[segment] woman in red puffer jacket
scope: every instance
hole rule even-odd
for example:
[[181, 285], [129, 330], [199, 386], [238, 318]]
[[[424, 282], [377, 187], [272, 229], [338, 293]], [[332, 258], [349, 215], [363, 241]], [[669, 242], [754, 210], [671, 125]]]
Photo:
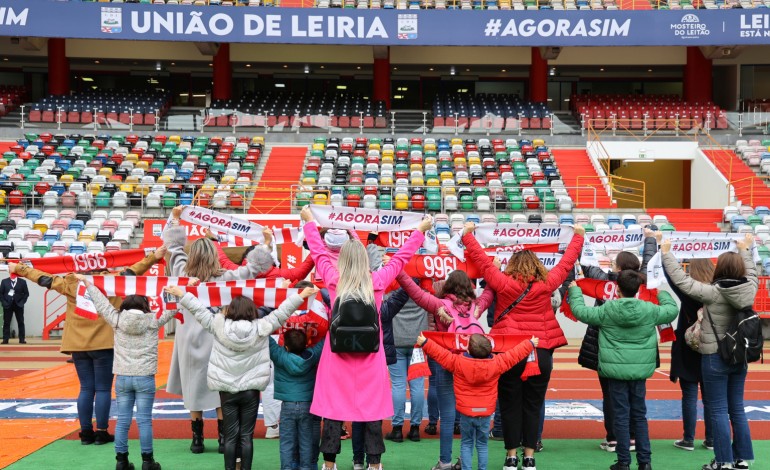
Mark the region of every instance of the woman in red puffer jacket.
[[[480, 270], [489, 287], [496, 292], [495, 323], [490, 333], [533, 336], [540, 338], [537, 350], [540, 375], [530, 377], [525, 381], [520, 378], [527, 361], [522, 361], [501, 377], [498, 386], [500, 409], [502, 417], [503, 433], [507, 455], [503, 470], [516, 470], [518, 466], [517, 448], [523, 443], [524, 450], [522, 470], [535, 470], [534, 452], [537, 444], [540, 419], [540, 412], [551, 375], [553, 350], [568, 343], [559, 325], [551, 304], [552, 293], [560, 287], [567, 277], [578, 259], [583, 246], [585, 230], [579, 226], [574, 227], [574, 235], [560, 262], [549, 273], [533, 252], [527, 250], [514, 254], [508, 263], [505, 272], [501, 272], [474, 237], [475, 223], [465, 223], [462, 240], [468, 257]], [[519, 299], [518, 305], [501, 318], [502, 313]]]

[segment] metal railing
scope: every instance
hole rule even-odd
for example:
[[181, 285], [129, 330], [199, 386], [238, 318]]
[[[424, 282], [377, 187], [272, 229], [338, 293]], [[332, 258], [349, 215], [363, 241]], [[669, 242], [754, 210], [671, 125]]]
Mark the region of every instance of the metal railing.
[[[758, 184], [762, 185], [757, 189], [769, 189], [766, 182], [770, 181], [770, 175], [753, 175], [728, 182], [726, 186], [728, 190], [728, 203], [737, 200], [742, 201], [742, 204], [754, 207], [755, 205], [755, 188]], [[761, 183], [756, 182], [760, 179]]]

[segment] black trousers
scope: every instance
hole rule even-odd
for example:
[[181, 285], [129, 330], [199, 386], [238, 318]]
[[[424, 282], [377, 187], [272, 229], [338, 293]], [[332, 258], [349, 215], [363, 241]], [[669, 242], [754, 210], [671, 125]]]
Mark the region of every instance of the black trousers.
[[545, 397], [552, 370], [552, 350], [537, 349], [538, 359], [538, 364], [541, 374], [529, 377], [525, 382], [520, 378], [526, 364], [526, 359], [517, 364], [511, 369], [500, 377], [498, 385], [498, 395], [502, 420], [502, 430], [506, 449], [516, 449], [522, 444], [527, 448], [536, 448], [540, 425], [540, 413]]
[[253, 457], [253, 434], [258, 413], [260, 394], [259, 390], [248, 390], [235, 393], [220, 392], [224, 426], [224, 454], [225, 470], [235, 470], [238, 452], [240, 448], [241, 464], [241, 470], [251, 470]]
[[[385, 448], [382, 430], [382, 421], [376, 421], [360, 423], [364, 426], [364, 450], [370, 465], [378, 465], [381, 461], [381, 455], [385, 452]], [[332, 462], [336, 462], [336, 457], [340, 452], [341, 446], [340, 441], [342, 425], [342, 421], [324, 419], [323, 429], [321, 437], [320, 451], [323, 453], [325, 461]]]
[[15, 315], [19, 329], [19, 333], [18, 337], [21, 342], [25, 340], [24, 310], [24, 306], [12, 305], [7, 308], [3, 307], [3, 341], [7, 342], [10, 337], [11, 324], [13, 316]]

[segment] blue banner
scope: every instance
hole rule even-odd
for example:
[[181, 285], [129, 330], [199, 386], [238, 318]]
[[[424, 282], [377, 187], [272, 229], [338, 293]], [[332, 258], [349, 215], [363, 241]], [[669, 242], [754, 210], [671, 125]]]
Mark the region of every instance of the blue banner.
[[0, 0], [0, 36], [11, 36], [136, 40], [255, 43], [362, 45], [469, 46], [651, 46], [770, 45], [770, 13], [757, 9], [661, 11], [501, 11], [310, 9], [194, 6], [138, 4], [64, 2], [49, 0]]

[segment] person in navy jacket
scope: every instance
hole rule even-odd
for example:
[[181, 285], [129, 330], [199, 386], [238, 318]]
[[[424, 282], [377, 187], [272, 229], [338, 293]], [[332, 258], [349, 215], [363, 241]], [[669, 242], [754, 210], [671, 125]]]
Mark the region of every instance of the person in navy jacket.
[[14, 314], [17, 321], [19, 333], [19, 344], [25, 344], [24, 306], [29, 297], [29, 291], [26, 281], [22, 278], [12, 273], [10, 277], [5, 279], [0, 282], [0, 302], [3, 308], [3, 339], [2, 344], [8, 344], [10, 336], [11, 324]]

